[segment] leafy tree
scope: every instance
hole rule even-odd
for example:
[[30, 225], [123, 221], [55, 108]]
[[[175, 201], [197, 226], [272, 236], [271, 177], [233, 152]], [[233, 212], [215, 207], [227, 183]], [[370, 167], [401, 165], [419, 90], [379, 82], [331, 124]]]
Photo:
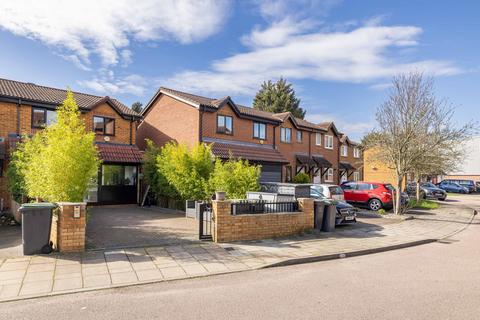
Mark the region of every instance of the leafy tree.
[[259, 186], [258, 182], [260, 175], [260, 166], [250, 165], [248, 161], [239, 159], [239, 160], [230, 159], [224, 162], [218, 158], [215, 162], [214, 171], [210, 178], [210, 193], [217, 191], [225, 191], [228, 198], [233, 199], [245, 199], [247, 191], [255, 191], [259, 190]]
[[131, 106], [131, 109], [136, 112], [139, 113], [141, 113], [143, 109], [143, 104], [141, 102], [137, 101], [138, 102], [134, 102]]
[[281, 78], [276, 82], [274, 83], [270, 80], [262, 84], [260, 89], [256, 95], [253, 102], [253, 108], [256, 109], [275, 113], [290, 112], [296, 117], [303, 119], [306, 112], [300, 106], [300, 100], [296, 98], [294, 89], [292, 88], [292, 84], [287, 84], [286, 79]]
[[84, 122], [80, 117], [79, 111], [72, 92], [68, 91], [66, 99], [57, 111], [57, 122], [36, 133], [32, 138], [23, 140], [22, 145], [15, 153], [18, 160], [14, 165], [18, 166], [20, 174], [23, 178], [27, 195], [32, 198], [40, 198], [47, 201], [54, 202], [64, 201], [71, 202], [79, 202], [84, 200], [89, 183], [97, 176], [99, 164], [98, 153], [94, 144], [94, 133], [86, 131]]
[[144, 156], [143, 169], [144, 176], [147, 183], [150, 187], [153, 193], [158, 196], [165, 196], [171, 198], [177, 198], [178, 194], [177, 190], [171, 185], [168, 182], [165, 176], [158, 169], [157, 163], [157, 159], [160, 155], [161, 149], [154, 144], [151, 140], [147, 139], [146, 141], [147, 145]]
[[293, 181], [295, 183], [311, 183], [310, 178], [308, 174], [301, 172], [294, 176]]
[[[433, 80], [424, 78], [421, 73], [412, 73], [393, 77], [393, 87], [388, 98], [376, 111], [377, 128], [363, 140], [364, 146], [372, 150], [375, 158], [385, 163], [394, 170], [396, 181], [395, 185], [396, 193], [394, 209], [396, 214], [401, 213], [400, 198], [400, 193], [404, 178], [406, 174], [415, 172], [415, 167], [419, 168], [424, 165], [430, 166], [427, 171], [431, 171], [433, 161], [439, 161], [434, 168], [443, 168], [448, 158], [458, 159], [459, 147], [470, 137], [473, 129], [473, 122], [458, 128], [452, 120], [454, 110], [446, 101], [436, 98], [433, 89]], [[435, 160], [430, 157], [435, 155]]]
[[198, 144], [190, 151], [187, 146], [182, 144], [168, 143], [161, 149], [161, 153], [157, 158], [157, 165], [160, 175], [163, 175], [171, 186], [176, 189], [183, 200], [191, 199], [200, 200], [205, 200], [212, 196], [206, 192], [209, 190], [209, 179], [214, 167], [213, 159], [210, 146], [203, 144]]

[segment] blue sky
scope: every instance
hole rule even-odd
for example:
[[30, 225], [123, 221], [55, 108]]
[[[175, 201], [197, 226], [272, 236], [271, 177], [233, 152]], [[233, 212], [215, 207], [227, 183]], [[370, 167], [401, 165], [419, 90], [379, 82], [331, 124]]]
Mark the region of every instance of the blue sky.
[[480, 5], [479, 1], [343, 1], [335, 0], [313, 1], [170, 1], [86, 0], [79, 2], [54, 0], [34, 1], [3, 0], [0, 5], [0, 77], [86, 92], [116, 97], [128, 105], [138, 100], [145, 104], [161, 85], [213, 97], [232, 96], [233, 100], [249, 106], [256, 91], [264, 80], [284, 77], [293, 84], [307, 114], [306, 119], [316, 122], [333, 120], [346, 133], [356, 140], [375, 125], [374, 112], [384, 99], [392, 76], [401, 72], [419, 70], [435, 77], [437, 96], [448, 98], [457, 107], [456, 120], [461, 123], [471, 120], [480, 120], [477, 103], [480, 99], [478, 85], [480, 78], [480, 20], [478, 16]]

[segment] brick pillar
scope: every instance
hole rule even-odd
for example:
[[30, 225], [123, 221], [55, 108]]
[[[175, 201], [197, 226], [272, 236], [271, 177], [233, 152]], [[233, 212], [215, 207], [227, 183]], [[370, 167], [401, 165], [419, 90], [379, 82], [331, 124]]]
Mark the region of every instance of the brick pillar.
[[60, 252], [83, 252], [85, 248], [86, 212], [86, 203], [56, 203], [59, 207], [57, 211], [58, 213], [57, 236], [57, 247]]
[[314, 199], [310, 198], [299, 198], [298, 200], [299, 204], [299, 208], [304, 214], [306, 221], [306, 225], [310, 226], [309, 230], [314, 228]]
[[231, 201], [227, 200], [221, 201], [217, 200], [212, 201], [212, 206], [214, 221], [214, 230], [213, 239], [216, 243], [225, 241], [225, 236], [227, 232], [232, 232], [231, 227]]

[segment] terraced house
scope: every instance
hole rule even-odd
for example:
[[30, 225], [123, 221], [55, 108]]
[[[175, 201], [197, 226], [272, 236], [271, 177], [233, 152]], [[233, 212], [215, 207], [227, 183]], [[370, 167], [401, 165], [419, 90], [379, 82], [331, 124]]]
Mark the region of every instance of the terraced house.
[[338, 183], [345, 180], [360, 180], [362, 176], [362, 156], [358, 144], [352, 141], [344, 134], [338, 131], [332, 122], [317, 124], [295, 117], [289, 112], [276, 114], [257, 110], [237, 104], [229, 96], [219, 99], [204, 97], [162, 87], [157, 92], [142, 112], [143, 119], [138, 128], [137, 137], [137, 144], [141, 149], [145, 147], [145, 139], [150, 139], [158, 145], [163, 145], [171, 140], [191, 146], [200, 142], [212, 144], [212, 150], [215, 156], [225, 159], [232, 157], [245, 159], [262, 166], [261, 181], [290, 182], [298, 172], [308, 173], [314, 183]]
[[[138, 114], [116, 99], [75, 92], [74, 97], [79, 107], [87, 129], [95, 132], [96, 145], [102, 160], [102, 165], [99, 171], [98, 182], [91, 187], [88, 201], [101, 204], [136, 203], [138, 199], [138, 171], [143, 155], [135, 145], [136, 135], [136, 128], [140, 118]], [[31, 135], [55, 121], [56, 117], [56, 109], [66, 97], [66, 91], [59, 89], [5, 79], [0, 79], [0, 197], [3, 201], [4, 208], [9, 206], [9, 197], [5, 172], [10, 152], [23, 135]]]

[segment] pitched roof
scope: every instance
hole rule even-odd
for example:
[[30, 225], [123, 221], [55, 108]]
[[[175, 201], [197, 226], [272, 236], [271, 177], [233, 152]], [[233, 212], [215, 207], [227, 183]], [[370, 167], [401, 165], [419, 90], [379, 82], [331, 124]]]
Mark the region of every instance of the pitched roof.
[[[0, 96], [11, 98], [19, 99], [30, 102], [34, 102], [57, 106], [61, 104], [65, 100], [67, 92], [66, 90], [43, 86], [37, 85], [32, 83], [28, 83], [5, 79], [0, 78]], [[119, 101], [107, 96], [103, 97], [77, 92], [73, 92], [75, 100], [80, 109], [89, 110], [100, 102], [108, 102], [122, 115], [140, 117], [140, 115]]]
[[223, 159], [227, 159], [231, 157], [235, 158], [239, 158], [251, 161], [261, 161], [268, 162], [285, 163], [289, 163], [280, 153], [280, 152], [272, 148], [259, 147], [245, 146], [234, 144], [222, 143], [214, 142], [212, 146], [212, 151], [214, 155], [218, 157]]
[[143, 112], [143, 115], [155, 99], [160, 93], [169, 94], [181, 99], [188, 103], [195, 105], [196, 107], [203, 106], [217, 109], [227, 101], [230, 101], [241, 115], [256, 117], [272, 121], [280, 122], [284, 122], [288, 117], [292, 118], [295, 125], [302, 126], [307, 128], [325, 131], [324, 129], [311, 122], [295, 117], [289, 112], [277, 113], [273, 113], [255, 109], [246, 106], [235, 104], [229, 96], [220, 99], [204, 97], [164, 87], [161, 87], [154, 97], [147, 105]]
[[99, 152], [99, 158], [105, 162], [118, 163], [128, 163], [137, 164], [142, 162], [143, 158], [143, 153], [139, 150], [137, 146], [133, 145], [119, 144], [99, 142], [96, 142], [96, 145]]

